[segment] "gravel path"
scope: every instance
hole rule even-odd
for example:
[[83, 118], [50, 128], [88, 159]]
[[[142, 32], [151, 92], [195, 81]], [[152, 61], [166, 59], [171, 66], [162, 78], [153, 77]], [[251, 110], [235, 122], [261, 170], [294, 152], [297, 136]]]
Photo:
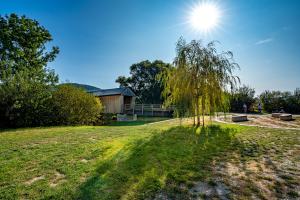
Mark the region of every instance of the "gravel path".
[[[222, 119], [222, 117], [215, 117], [214, 121], [227, 124], [237, 124], [243, 126], [250, 126], [254, 127], [271, 128], [281, 129], [294, 130], [300, 130], [300, 126], [296, 124], [293, 124], [288, 122], [276, 121], [269, 117], [269, 115], [253, 115], [249, 114], [251, 115], [247, 115], [250, 120], [252, 123], [253, 124], [228, 122]], [[285, 127], [287, 126], [294, 126], [292, 127]], [[230, 115], [227, 116], [230, 117]]]

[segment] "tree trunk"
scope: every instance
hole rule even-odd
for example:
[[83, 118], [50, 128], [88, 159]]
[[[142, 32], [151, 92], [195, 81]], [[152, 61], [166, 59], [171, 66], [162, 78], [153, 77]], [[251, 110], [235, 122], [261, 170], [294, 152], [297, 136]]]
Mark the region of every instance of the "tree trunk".
[[204, 127], [205, 123], [204, 120], [205, 106], [205, 100], [203, 96], [202, 99], [202, 103], [201, 101], [202, 105], [202, 124]]
[[197, 122], [197, 126], [200, 126], [200, 118], [199, 105], [198, 106], [199, 101], [195, 101], [197, 102], [196, 105], [196, 110]]
[[197, 101], [197, 125], [200, 126], [201, 124], [201, 113], [199, 107], [199, 98]]
[[194, 111], [193, 113], [193, 124], [195, 127], [196, 123], [196, 116]]

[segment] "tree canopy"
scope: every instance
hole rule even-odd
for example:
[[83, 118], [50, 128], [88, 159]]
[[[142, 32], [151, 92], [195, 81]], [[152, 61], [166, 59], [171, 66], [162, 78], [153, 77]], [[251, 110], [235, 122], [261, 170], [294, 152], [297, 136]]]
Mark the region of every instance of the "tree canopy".
[[24, 16], [19, 17], [15, 13], [8, 16], [0, 16], [0, 127], [13, 127], [36, 126], [71, 124], [91, 124], [96, 123], [100, 116], [102, 106], [99, 100], [93, 96], [79, 89], [69, 86], [57, 86], [58, 78], [54, 71], [48, 68], [48, 64], [54, 60], [59, 51], [58, 47], [49, 48], [48, 43], [52, 41], [52, 37], [48, 30], [43, 27], [35, 20], [30, 19]]
[[30, 74], [31, 77], [37, 81], [48, 83], [57, 83], [58, 78], [53, 71], [47, 68], [47, 64], [55, 59], [56, 55], [59, 53], [59, 48], [55, 46], [48, 52], [45, 44], [52, 41], [52, 37], [48, 30], [47, 30], [36, 21], [28, 18], [24, 16], [20, 17], [15, 14], [12, 14], [8, 16], [0, 16], [0, 80], [3, 81], [13, 75], [22, 71]]
[[261, 93], [259, 97], [263, 105], [263, 109], [268, 112], [276, 112], [281, 111], [282, 108], [285, 112], [300, 114], [300, 88], [296, 88], [293, 93], [288, 91], [283, 92], [279, 91], [268, 91], [268, 90]]
[[255, 96], [255, 92], [254, 88], [250, 88], [249, 86], [245, 86], [245, 85], [243, 86], [238, 88], [233, 91], [232, 92], [230, 95], [230, 111], [235, 112], [244, 112], [243, 109], [243, 105], [246, 104], [248, 111], [253, 111], [253, 107], [255, 102], [256, 102]]
[[134, 91], [137, 96], [137, 101], [141, 103], [154, 103], [159, 104], [163, 102], [162, 92], [163, 90], [163, 85], [161, 80], [156, 77], [165, 70], [171, 68], [171, 65], [159, 60], [151, 61], [146, 60], [141, 62], [134, 64], [130, 66], [130, 77], [120, 76], [115, 81], [120, 84], [120, 87], [130, 87]]
[[25, 16], [20, 17], [15, 14], [7, 16], [0, 16], [0, 122], [6, 126], [30, 126], [43, 125], [43, 119], [47, 112], [46, 103], [51, 97], [51, 92], [54, 86], [58, 81], [58, 76], [51, 70], [47, 66], [48, 63], [54, 60], [59, 51], [58, 47], [54, 47], [49, 51], [47, 51], [46, 44], [52, 40], [51, 33], [42, 26], [36, 21], [25, 17]]
[[216, 49], [215, 42], [211, 42], [205, 46], [199, 41], [193, 40], [188, 44], [184, 39], [180, 38], [177, 44], [176, 49], [177, 55], [174, 61], [175, 67], [174, 69], [170, 69], [165, 73], [161, 75], [162, 80], [164, 80], [164, 95], [166, 98], [166, 104], [168, 105], [172, 104], [176, 105], [176, 111], [179, 116], [195, 116], [194, 121], [197, 119], [197, 124], [200, 124], [200, 117], [202, 114], [202, 121], [204, 125], [204, 115], [207, 114], [213, 115], [217, 111], [224, 111], [228, 106], [228, 102], [226, 96], [226, 91], [235, 87], [239, 79], [238, 77], [233, 75], [233, 71], [239, 67], [233, 60], [233, 55], [230, 51], [218, 53]]

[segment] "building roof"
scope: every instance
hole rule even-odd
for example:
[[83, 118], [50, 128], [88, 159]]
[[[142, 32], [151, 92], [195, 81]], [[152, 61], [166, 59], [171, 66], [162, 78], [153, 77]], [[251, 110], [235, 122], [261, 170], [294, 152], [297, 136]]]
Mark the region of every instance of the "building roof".
[[108, 96], [117, 95], [132, 96], [136, 96], [134, 92], [128, 87], [115, 88], [111, 89], [102, 89], [92, 86], [83, 84], [73, 83], [68, 83], [76, 87], [78, 87], [82, 88], [89, 93], [93, 94], [95, 96]]
[[89, 92], [96, 96], [108, 96], [117, 95], [132, 96], [136, 96], [133, 91], [129, 88], [128, 87], [125, 87], [121, 88], [105, 89], [100, 89], [97, 91], [95, 91]]

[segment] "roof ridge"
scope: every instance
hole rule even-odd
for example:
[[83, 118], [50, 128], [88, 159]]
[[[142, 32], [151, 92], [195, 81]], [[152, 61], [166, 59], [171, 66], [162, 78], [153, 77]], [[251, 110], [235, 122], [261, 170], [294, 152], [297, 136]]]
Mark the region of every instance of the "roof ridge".
[[135, 96], [134, 92], [128, 87], [119, 87], [119, 88], [103, 89], [102, 89], [95, 91], [90, 92], [95, 94], [94, 95], [104, 96], [107, 95], [121, 94], [127, 96]]

